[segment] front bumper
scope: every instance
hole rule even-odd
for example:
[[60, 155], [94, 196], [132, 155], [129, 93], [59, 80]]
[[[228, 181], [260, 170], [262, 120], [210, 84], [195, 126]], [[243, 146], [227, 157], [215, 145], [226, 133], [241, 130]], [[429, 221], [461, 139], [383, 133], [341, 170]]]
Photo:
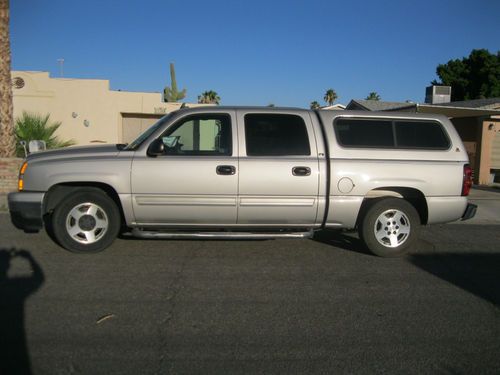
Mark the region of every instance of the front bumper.
[[13, 223], [16, 228], [23, 230], [26, 232], [36, 232], [43, 228], [43, 204], [44, 192], [17, 192], [8, 194], [8, 204], [12, 223]]
[[469, 203], [468, 203], [465, 211], [461, 219], [462, 221], [470, 219], [474, 217], [477, 211], [477, 205]]

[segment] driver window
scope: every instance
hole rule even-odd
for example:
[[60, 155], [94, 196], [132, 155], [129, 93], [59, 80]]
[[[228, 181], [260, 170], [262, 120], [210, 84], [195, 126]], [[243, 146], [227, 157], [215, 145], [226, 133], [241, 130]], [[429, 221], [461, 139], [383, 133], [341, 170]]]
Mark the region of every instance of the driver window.
[[219, 115], [221, 114], [207, 115], [205, 114], [201, 116], [191, 116], [181, 120], [179, 124], [175, 125], [171, 128], [161, 137], [165, 147], [165, 153], [173, 155], [232, 155], [231, 123], [229, 115]]

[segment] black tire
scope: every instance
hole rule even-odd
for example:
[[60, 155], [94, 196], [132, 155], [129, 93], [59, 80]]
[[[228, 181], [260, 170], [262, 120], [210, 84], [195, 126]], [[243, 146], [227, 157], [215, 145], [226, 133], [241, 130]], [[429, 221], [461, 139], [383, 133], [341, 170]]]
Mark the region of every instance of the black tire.
[[403, 255], [414, 246], [418, 238], [421, 227], [421, 223], [419, 215], [414, 206], [404, 199], [396, 198], [384, 198], [371, 203], [360, 222], [359, 233], [360, 237], [367, 249], [376, 255], [383, 257], [394, 257]]
[[94, 253], [99, 252], [110, 246], [117, 236], [120, 230], [121, 224], [121, 218], [119, 210], [114, 201], [102, 191], [98, 189], [78, 189], [63, 199], [55, 208], [51, 218], [51, 224], [50, 229], [58, 244], [69, 251], [81, 253]]

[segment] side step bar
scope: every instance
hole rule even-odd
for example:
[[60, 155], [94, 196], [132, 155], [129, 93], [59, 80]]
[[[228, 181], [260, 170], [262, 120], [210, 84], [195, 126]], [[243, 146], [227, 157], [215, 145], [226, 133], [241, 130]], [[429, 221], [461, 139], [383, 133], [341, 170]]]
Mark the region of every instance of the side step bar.
[[314, 233], [312, 230], [305, 232], [275, 232], [271, 233], [233, 232], [173, 232], [153, 231], [149, 231], [137, 229], [133, 229], [131, 235], [135, 237], [149, 239], [242, 239], [240, 240], [249, 239], [268, 239], [291, 238], [312, 238]]

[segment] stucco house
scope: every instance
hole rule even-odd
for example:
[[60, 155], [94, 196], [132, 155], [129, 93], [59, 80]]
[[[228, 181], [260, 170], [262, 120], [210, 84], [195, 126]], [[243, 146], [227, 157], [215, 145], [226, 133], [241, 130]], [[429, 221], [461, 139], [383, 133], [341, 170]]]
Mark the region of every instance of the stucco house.
[[20, 116], [23, 111], [44, 115], [48, 113], [52, 121], [57, 121], [62, 123], [56, 134], [63, 140], [74, 139], [78, 145], [97, 143], [127, 143], [136, 138], [140, 133], [167, 113], [178, 109], [183, 105], [189, 107], [202, 105], [187, 103], [163, 103], [161, 93], [141, 92], [133, 92], [110, 90], [109, 80], [93, 79], [51, 78], [48, 72], [11, 71], [14, 111], [14, 118]]

